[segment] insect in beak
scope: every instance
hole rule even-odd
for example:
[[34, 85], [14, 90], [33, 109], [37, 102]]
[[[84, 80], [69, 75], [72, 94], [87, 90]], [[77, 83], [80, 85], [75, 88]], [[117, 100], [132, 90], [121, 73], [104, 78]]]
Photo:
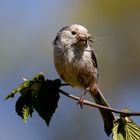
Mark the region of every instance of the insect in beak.
[[81, 34], [80, 33], [77, 37], [79, 43], [85, 45], [86, 45], [88, 41], [91, 42], [93, 42], [92, 37], [91, 38], [90, 34], [84, 34], [86, 35]]

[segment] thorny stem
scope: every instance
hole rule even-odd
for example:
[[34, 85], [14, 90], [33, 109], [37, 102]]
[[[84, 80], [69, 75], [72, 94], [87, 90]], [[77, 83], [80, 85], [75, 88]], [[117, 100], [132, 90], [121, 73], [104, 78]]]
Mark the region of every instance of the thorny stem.
[[[127, 116], [140, 116], [140, 112], [128, 112], [116, 109], [109, 107], [108, 107], [94, 103], [84, 99], [82, 103], [83, 105], [87, 105], [92, 107], [99, 108], [112, 111], [112, 112], [120, 114], [124, 116], [124, 117]], [[59, 92], [64, 95], [74, 100], [79, 101], [80, 98], [74, 95], [68, 93], [60, 89], [59, 88]]]

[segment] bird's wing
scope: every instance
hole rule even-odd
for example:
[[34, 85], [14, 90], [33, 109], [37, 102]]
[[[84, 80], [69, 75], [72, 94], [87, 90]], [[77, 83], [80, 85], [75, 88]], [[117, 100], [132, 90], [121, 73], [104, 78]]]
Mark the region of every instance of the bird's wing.
[[91, 46], [91, 52], [92, 62], [95, 67], [98, 68], [97, 60], [95, 52], [93, 48]]

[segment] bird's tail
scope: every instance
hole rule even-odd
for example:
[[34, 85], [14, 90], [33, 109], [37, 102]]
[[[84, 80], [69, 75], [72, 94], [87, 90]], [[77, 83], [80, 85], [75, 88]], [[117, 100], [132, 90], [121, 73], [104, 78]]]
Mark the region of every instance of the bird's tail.
[[[102, 116], [104, 124], [104, 128], [107, 135], [109, 136], [111, 134], [113, 126], [113, 120], [115, 120], [115, 116], [111, 111], [103, 109], [99, 109], [100, 112]], [[91, 95], [94, 99], [97, 104], [109, 107], [108, 103], [107, 102], [99, 89], [98, 87], [95, 94], [95, 89], [94, 91], [90, 90], [90, 93]]]

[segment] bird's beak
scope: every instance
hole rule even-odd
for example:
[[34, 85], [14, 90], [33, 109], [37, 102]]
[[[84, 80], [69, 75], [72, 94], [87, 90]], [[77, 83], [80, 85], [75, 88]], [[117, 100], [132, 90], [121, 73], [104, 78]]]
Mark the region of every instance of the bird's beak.
[[79, 41], [87, 41], [87, 37], [85, 35], [81, 34], [79, 34], [78, 37]]
[[83, 35], [79, 34], [79, 41], [83, 41], [87, 42], [88, 41], [93, 42], [92, 38], [90, 34], [85, 35], [81, 34]]

